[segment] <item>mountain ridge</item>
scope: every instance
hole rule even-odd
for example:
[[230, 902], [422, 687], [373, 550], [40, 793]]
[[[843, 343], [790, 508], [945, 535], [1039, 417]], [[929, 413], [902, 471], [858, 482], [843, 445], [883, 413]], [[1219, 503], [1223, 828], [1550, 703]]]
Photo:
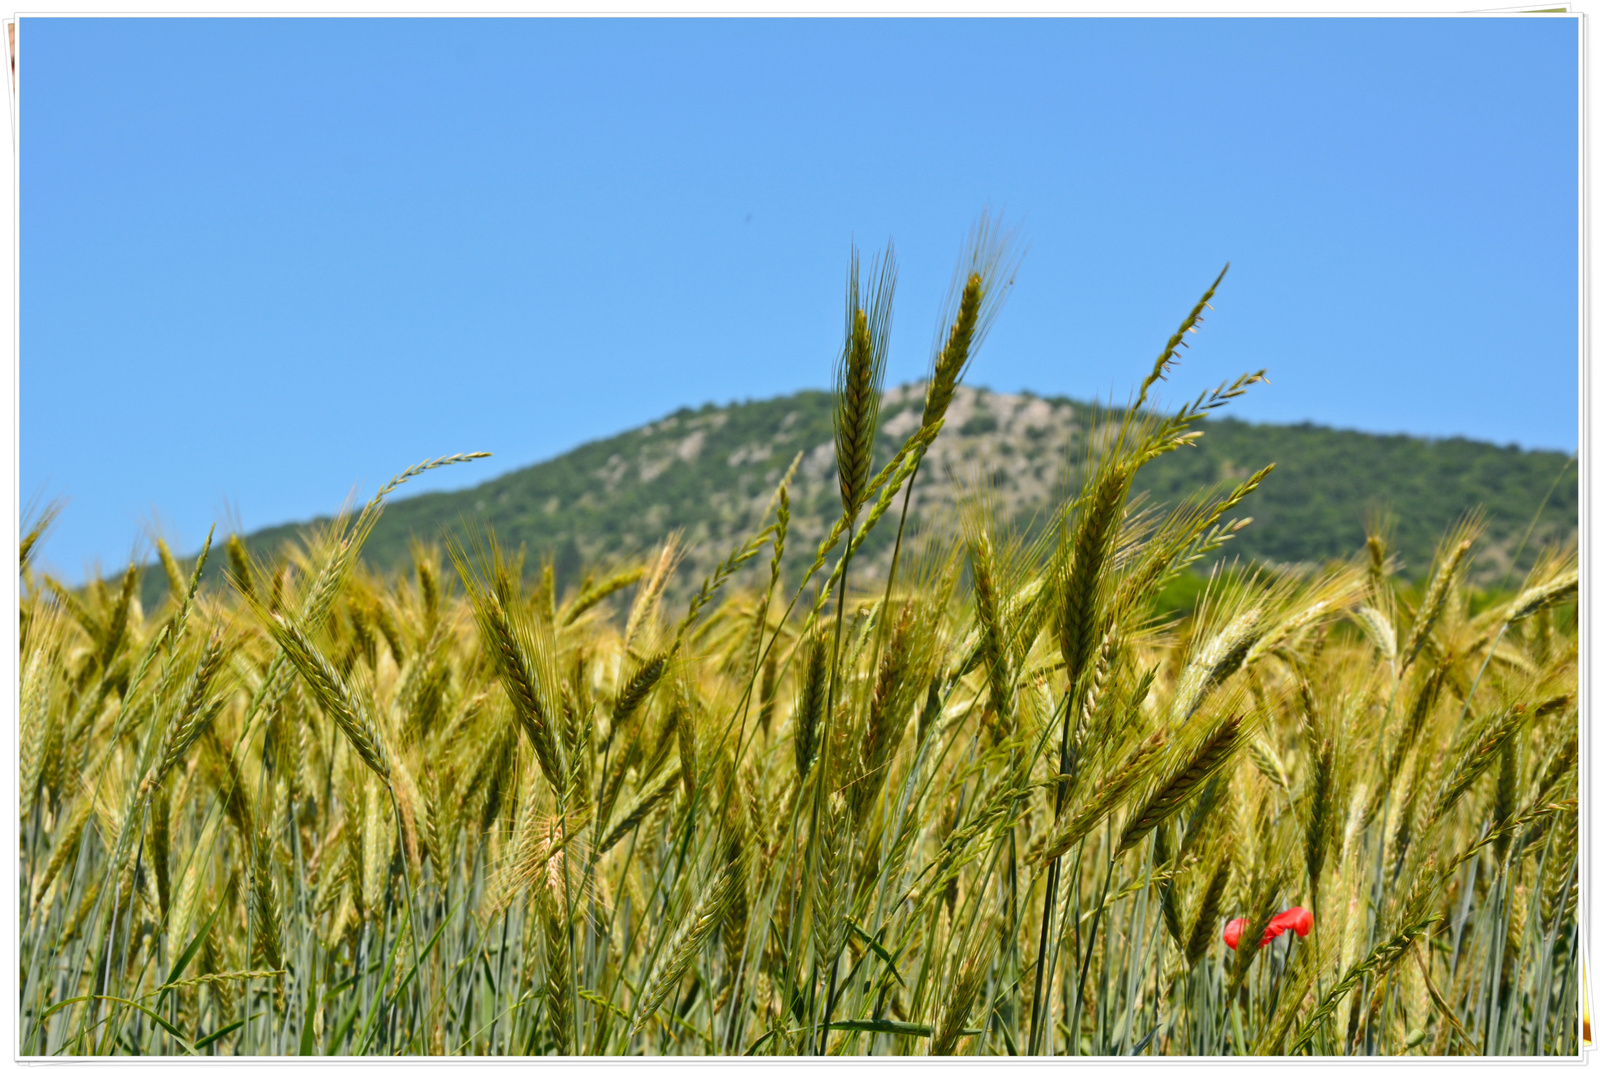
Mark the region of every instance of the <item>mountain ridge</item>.
[[[833, 475], [831, 397], [825, 390], [806, 390], [774, 398], [680, 409], [651, 422], [462, 489], [414, 494], [390, 503], [363, 553], [369, 565], [384, 571], [408, 565], [411, 541], [437, 542], [446, 532], [460, 539], [472, 527], [489, 528], [508, 549], [526, 546], [530, 568], [549, 555], [564, 583], [584, 567], [641, 555], [676, 529], [684, 535], [684, 575], [700, 576], [758, 528], [782, 473], [799, 457], [791, 489], [791, 547], [815, 546], [836, 517], [839, 504]], [[1550, 496], [1529, 538], [1530, 549], [1561, 541], [1577, 529], [1578, 487], [1566, 454], [1452, 438], [1382, 435], [1310, 424], [1260, 424], [1212, 416], [1199, 443], [1150, 463], [1134, 485], [1154, 504], [1166, 504], [1207, 486], [1236, 483], [1270, 462], [1278, 466], [1238, 510], [1254, 519], [1225, 550], [1229, 556], [1280, 563], [1323, 560], [1360, 551], [1368, 517], [1378, 511], [1392, 515], [1394, 545], [1408, 573], [1426, 569], [1435, 542], [1468, 508], [1483, 506], [1490, 525], [1479, 552], [1479, 577], [1494, 582], [1526, 569], [1535, 552], [1512, 559], [1547, 490]], [[955, 533], [962, 503], [980, 483], [991, 502], [1021, 527], [1059, 502], [1068, 466], [1115, 410], [1091, 402], [962, 386], [918, 477], [907, 535], [915, 542], [927, 531]], [[885, 392], [877, 448], [880, 465], [920, 424], [922, 384], [908, 383]], [[264, 528], [243, 537], [253, 557], [271, 557], [325, 518]], [[853, 574], [867, 583], [881, 578], [893, 532], [874, 531]]]

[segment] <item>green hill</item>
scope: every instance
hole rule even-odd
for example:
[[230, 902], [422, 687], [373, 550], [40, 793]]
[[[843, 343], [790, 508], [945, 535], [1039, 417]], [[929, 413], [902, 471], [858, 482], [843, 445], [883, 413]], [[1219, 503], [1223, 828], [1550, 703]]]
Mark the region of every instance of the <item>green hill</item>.
[[[808, 391], [770, 400], [680, 410], [657, 421], [461, 491], [420, 494], [392, 502], [366, 548], [365, 559], [380, 570], [408, 565], [412, 540], [438, 541], [443, 534], [487, 526], [511, 550], [525, 545], [531, 566], [548, 554], [565, 584], [584, 566], [641, 553], [678, 528], [688, 551], [683, 574], [697, 578], [758, 527], [776, 484], [797, 454], [802, 458], [792, 488], [792, 546], [814, 546], [837, 514], [829, 394]], [[1408, 575], [1425, 572], [1436, 540], [1465, 510], [1481, 506], [1488, 514], [1488, 535], [1478, 552], [1478, 578], [1492, 582], [1509, 576], [1513, 552], [1554, 485], [1517, 572], [1531, 564], [1539, 546], [1569, 538], [1578, 528], [1577, 468], [1560, 452], [1526, 451], [1456, 438], [1440, 440], [1336, 430], [1313, 425], [1265, 425], [1208, 419], [1201, 443], [1149, 464], [1136, 487], [1157, 504], [1214, 483], [1236, 481], [1271, 462], [1278, 467], [1239, 510], [1255, 521], [1233, 541], [1229, 555], [1281, 562], [1323, 560], [1360, 551], [1367, 517], [1378, 509], [1392, 517], [1393, 544]], [[916, 515], [925, 529], [952, 533], [963, 498], [979, 483], [1014, 522], [1025, 526], [1058, 499], [1068, 463], [1083, 455], [1085, 433], [1105, 412], [1070, 400], [962, 388], [918, 477]], [[885, 460], [919, 423], [922, 391], [916, 384], [889, 391], [883, 407], [879, 452]], [[886, 522], [867, 545], [857, 574], [869, 582], [884, 571], [893, 528]], [[256, 531], [245, 539], [253, 555], [271, 555], [306, 528], [293, 524]]]

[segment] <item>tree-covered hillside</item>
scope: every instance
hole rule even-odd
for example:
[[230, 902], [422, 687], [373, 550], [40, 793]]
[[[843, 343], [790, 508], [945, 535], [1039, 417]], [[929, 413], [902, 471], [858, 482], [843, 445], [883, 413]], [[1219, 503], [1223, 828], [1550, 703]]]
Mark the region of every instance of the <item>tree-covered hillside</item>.
[[[642, 553], [676, 530], [683, 532], [686, 575], [699, 576], [759, 525], [781, 475], [799, 458], [791, 492], [796, 544], [814, 543], [837, 515], [830, 400], [824, 391], [808, 391], [770, 400], [681, 410], [641, 428], [605, 439], [468, 489], [412, 496], [392, 503], [365, 550], [366, 561], [382, 570], [409, 564], [411, 544], [487, 530], [512, 551], [525, 546], [530, 568], [549, 556], [564, 583], [589, 565]], [[1578, 517], [1578, 470], [1563, 454], [1455, 439], [1433, 440], [1296, 425], [1265, 425], [1209, 419], [1201, 442], [1145, 469], [1136, 488], [1157, 506], [1212, 484], [1232, 484], [1270, 463], [1277, 467], [1239, 510], [1254, 520], [1228, 548], [1229, 555], [1280, 562], [1319, 561], [1360, 551], [1370, 517], [1388, 516], [1392, 546], [1410, 575], [1426, 569], [1434, 541], [1467, 510], [1481, 506], [1488, 515], [1487, 537], [1477, 553], [1480, 578], [1492, 582], [1530, 565], [1539, 547], [1574, 535]], [[915, 523], [943, 531], [976, 488], [1024, 530], [1059, 493], [1111, 414], [1068, 400], [962, 388], [916, 482]], [[888, 392], [883, 409], [880, 461], [917, 427], [923, 391], [914, 384]], [[253, 555], [272, 555], [303, 533], [304, 524], [258, 530], [245, 540]], [[893, 534], [887, 523], [869, 541], [857, 574], [868, 581], [882, 575]], [[1511, 558], [1537, 512], [1534, 534], [1513, 570]]]

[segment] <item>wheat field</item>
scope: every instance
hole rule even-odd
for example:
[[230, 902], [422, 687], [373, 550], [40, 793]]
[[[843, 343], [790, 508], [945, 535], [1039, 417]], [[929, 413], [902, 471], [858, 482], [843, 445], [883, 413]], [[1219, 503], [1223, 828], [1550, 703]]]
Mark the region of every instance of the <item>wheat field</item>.
[[[789, 544], [786, 479], [763, 527], [708, 577], [678, 575], [678, 541], [559, 589], [553, 569], [479, 536], [416, 549], [408, 575], [374, 575], [358, 559], [390, 490], [462, 455], [417, 465], [283, 559], [256, 560], [232, 537], [183, 566], [160, 544], [169, 589], [146, 612], [136, 570], [73, 590], [29, 567], [46, 515], [22, 545], [19, 1044], [21, 1055], [943, 1055], [1574, 1055], [1579, 1049], [1576, 550], [1541, 550], [1519, 590], [1480, 590], [1471, 580], [1477, 515], [1445, 533], [1425, 578], [1401, 583], [1380, 521], [1350, 559], [1313, 567], [1218, 567], [1264, 473], [1159, 510], [1133, 492], [1136, 473], [1199, 436], [1207, 418], [1262, 378], [1244, 374], [1167, 413], [1149, 397], [1200, 323], [1216, 283], [1175, 331], [1137, 394], [1087, 438], [1056, 508], [1028, 527], [994, 514], [977, 481], [959, 528], [898, 542], [886, 584], [852, 586], [849, 561], [870, 530], [905, 532], [919, 464], [1012, 279], [1015, 246], [985, 221], [965, 249], [929, 369], [921, 426], [884, 468], [872, 470], [894, 286], [892, 253], [849, 273], [845, 339], [835, 370], [838, 522], [820, 546]], [[1155, 604], [1171, 580], [1200, 567], [1212, 576], [1192, 614], [1160, 616]], [[228, 584], [200, 584], [207, 554], [227, 555]]]

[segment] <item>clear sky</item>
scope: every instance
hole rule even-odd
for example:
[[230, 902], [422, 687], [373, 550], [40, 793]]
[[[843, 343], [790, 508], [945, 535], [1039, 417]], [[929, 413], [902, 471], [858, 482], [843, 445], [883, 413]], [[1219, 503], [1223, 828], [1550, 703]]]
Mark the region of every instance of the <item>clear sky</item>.
[[1224, 261], [1234, 265], [1166, 398], [1173, 404], [1224, 378], [1266, 366], [1271, 381], [1234, 410], [1242, 417], [1574, 449], [1578, 440], [1578, 21], [1546, 15], [1516, 19], [602, 20], [24, 20], [21, 29], [21, 500], [67, 500], [44, 559], [70, 577], [123, 564], [158, 526], [181, 551], [194, 551], [210, 522], [247, 529], [323, 514], [425, 456], [491, 449], [494, 459], [425, 476], [417, 490], [464, 487], [680, 408], [824, 386], [843, 331], [843, 285], [852, 238], [869, 254], [893, 237], [902, 264], [888, 380], [920, 376], [962, 237], [986, 204], [1021, 226], [1029, 249], [1012, 297], [968, 381], [1077, 397], [1123, 397]]

